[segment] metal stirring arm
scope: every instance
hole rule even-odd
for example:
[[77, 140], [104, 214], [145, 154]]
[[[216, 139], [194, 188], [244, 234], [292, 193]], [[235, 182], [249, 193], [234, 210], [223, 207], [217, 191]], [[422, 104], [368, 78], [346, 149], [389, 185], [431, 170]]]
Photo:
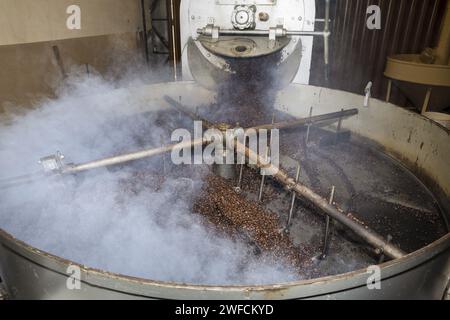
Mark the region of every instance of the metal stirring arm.
[[253, 151], [237, 141], [236, 144], [237, 150], [244, 150], [245, 156], [259, 167], [275, 173], [272, 177], [290, 190], [294, 191], [300, 196], [302, 196], [308, 200], [325, 213], [331, 218], [339, 222], [354, 232], [369, 244], [375, 248], [382, 251], [387, 256], [393, 259], [398, 259], [403, 257], [407, 254], [392, 244], [367, 226], [364, 225], [357, 221], [350, 215], [346, 215], [343, 210], [339, 209], [336, 205], [330, 203], [319, 195], [304, 185], [297, 182], [284, 171], [275, 167]]
[[[64, 164], [64, 156], [60, 153], [42, 158], [39, 163], [43, 166], [45, 172], [65, 174], [81, 172], [114, 165], [122, 164], [137, 160], [148, 158], [170, 152], [174, 150], [179, 150], [205, 144], [209, 141], [202, 139], [198, 139], [193, 141], [168, 145], [157, 148], [146, 149], [135, 152], [109, 157], [80, 164]], [[324, 122], [356, 115], [358, 114], [358, 109], [350, 109], [337, 112], [309, 117], [291, 121], [287, 121], [271, 124], [252, 127], [245, 130], [278, 129], [285, 129]], [[209, 128], [213, 128], [214, 124], [199, 117], [195, 114], [186, 110], [183, 105], [170, 98], [166, 97], [166, 101], [176, 108], [180, 112], [196, 120], [203, 122], [205, 127]], [[29, 176], [16, 177], [0, 180], [0, 188], [6, 188], [10, 186], [20, 185], [22, 183], [27, 183]], [[43, 173], [39, 175], [33, 175], [33, 178], [43, 178], [47, 176]]]
[[[297, 182], [285, 172], [275, 167], [250, 149], [236, 141], [234, 142], [233, 151], [243, 152], [242, 155], [256, 163], [259, 168], [274, 172], [273, 178], [283, 184], [284, 186], [309, 200], [329, 216], [346, 226], [375, 248], [382, 251], [386, 256], [395, 259], [403, 257], [406, 254], [401, 250], [370, 229], [354, 219], [349, 215], [345, 215], [343, 210], [332, 204], [305, 186]], [[165, 146], [160, 148], [143, 150], [136, 152], [99, 160], [79, 165], [62, 165], [63, 156], [59, 153], [55, 156], [47, 157], [42, 159], [52, 162], [45, 165], [57, 172], [65, 174], [79, 172], [107, 166], [121, 164], [170, 152], [175, 149], [180, 150], [198, 145], [206, 144], [208, 141], [204, 139], [197, 140]], [[342, 119], [343, 115], [358, 114], [357, 109], [351, 110], [344, 110], [340, 112], [287, 122], [265, 125], [247, 129], [248, 130], [258, 128], [279, 128], [277, 129], [288, 128], [308, 124], [312, 121], [324, 121], [337, 118]], [[177, 108], [179, 111], [194, 117], [194, 119], [199, 119], [198, 116], [186, 111], [182, 105], [177, 103]], [[225, 135], [225, 138], [230, 138], [230, 136]]]

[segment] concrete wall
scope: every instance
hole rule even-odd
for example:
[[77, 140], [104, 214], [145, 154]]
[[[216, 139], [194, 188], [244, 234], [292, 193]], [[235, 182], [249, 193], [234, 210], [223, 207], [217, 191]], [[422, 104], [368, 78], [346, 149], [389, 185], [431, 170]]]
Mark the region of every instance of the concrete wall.
[[[140, 0], [17, 0], [0, 0], [0, 45], [9, 45], [57, 40], [132, 32], [136, 32], [142, 25], [142, 17]], [[65, 12], [70, 5], [78, 5], [81, 10], [81, 30], [69, 30], [65, 24], [70, 15]]]
[[[0, 112], [19, 106], [27, 107], [43, 97], [53, 97], [56, 88], [70, 72], [85, 73], [98, 73], [108, 78], [116, 78], [127, 65], [134, 62], [144, 64], [142, 46], [134, 32], [125, 34], [101, 36], [26, 44], [20, 45], [0, 46]], [[55, 51], [59, 51], [59, 59]]]
[[[113, 77], [119, 75], [122, 69], [131, 62], [143, 64], [143, 45], [138, 32], [142, 30], [142, 14], [140, 0], [0, 0], [0, 112], [19, 106], [31, 106], [35, 101], [44, 97], [52, 97], [56, 88], [68, 73], [75, 69], [79, 72], [98, 72], [103, 75]], [[66, 26], [66, 20], [70, 15], [65, 12], [70, 4], [78, 4], [81, 9], [81, 30], [69, 30]]]

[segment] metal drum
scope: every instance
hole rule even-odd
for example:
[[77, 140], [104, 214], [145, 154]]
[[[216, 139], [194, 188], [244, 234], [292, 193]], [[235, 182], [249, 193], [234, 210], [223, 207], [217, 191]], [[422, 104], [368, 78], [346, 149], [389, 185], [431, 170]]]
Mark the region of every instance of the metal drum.
[[[209, 286], [159, 282], [152, 279], [139, 279], [92, 269], [47, 253], [32, 247], [0, 230], [0, 273], [9, 298], [18, 299], [304, 299], [443, 299], [450, 274], [450, 233], [425, 248], [381, 265], [381, 290], [368, 290], [367, 283], [370, 275], [366, 269], [336, 276], [311, 280], [262, 286]], [[382, 148], [385, 153], [397, 159], [425, 183], [433, 192], [439, 200], [447, 220], [450, 219], [450, 132], [443, 127], [423, 117], [382, 101], [371, 100], [368, 107], [364, 107], [364, 97], [349, 93], [316, 87], [293, 84], [279, 92], [275, 104], [279, 109], [296, 117], [307, 117], [309, 110], [303, 106], [313, 106], [318, 113], [338, 112], [345, 106], [359, 109], [359, 115], [343, 121], [342, 127], [358, 136], [369, 140]], [[174, 82], [121, 90], [146, 102], [150, 106], [164, 106], [164, 95], [179, 98], [189, 107], [214, 102], [215, 94], [200, 87], [193, 82]], [[81, 268], [81, 290], [71, 290], [67, 288], [68, 268], [71, 264]], [[126, 110], [132, 115], [149, 110]]]

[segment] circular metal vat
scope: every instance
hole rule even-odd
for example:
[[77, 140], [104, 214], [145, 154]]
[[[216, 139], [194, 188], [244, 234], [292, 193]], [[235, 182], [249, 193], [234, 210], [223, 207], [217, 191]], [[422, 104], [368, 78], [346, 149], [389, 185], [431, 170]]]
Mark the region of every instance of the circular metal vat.
[[[159, 282], [155, 280], [134, 278], [93, 269], [41, 251], [26, 244], [5, 232], [0, 230], [0, 275], [11, 299], [134, 299], [138, 298], [157, 299], [362, 299], [442, 299], [447, 285], [450, 272], [450, 234], [423, 248], [402, 258], [381, 265], [381, 290], [370, 290], [367, 284], [372, 273], [362, 270], [336, 276], [311, 280], [261, 286], [206, 286]], [[279, 109], [296, 117], [308, 117], [309, 106], [313, 106], [318, 114], [339, 111], [344, 107], [359, 108], [359, 114], [343, 122], [343, 128], [382, 147], [384, 152], [400, 161], [422, 180], [440, 200], [446, 219], [450, 219], [450, 131], [428, 119], [387, 103], [373, 100], [368, 108], [362, 107], [364, 98], [350, 93], [309, 86], [291, 85], [279, 93], [275, 104]], [[142, 99], [150, 106], [165, 106], [163, 96], [181, 97], [184, 105], [191, 106], [214, 102], [215, 95], [192, 82], [176, 82], [122, 90], [125, 94]], [[68, 268], [73, 265], [81, 269], [81, 290], [68, 290]], [[150, 110], [127, 110], [131, 115]]]

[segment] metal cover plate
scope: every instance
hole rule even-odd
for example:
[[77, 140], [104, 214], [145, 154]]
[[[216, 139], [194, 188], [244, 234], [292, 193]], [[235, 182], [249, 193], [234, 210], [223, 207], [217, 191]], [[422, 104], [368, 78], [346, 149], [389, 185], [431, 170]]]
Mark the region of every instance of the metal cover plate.
[[285, 37], [283, 38], [278, 38], [273, 45], [273, 47], [269, 47], [269, 39], [265, 37], [245, 37], [223, 36], [217, 41], [211, 41], [211, 38], [200, 36], [198, 39], [205, 48], [212, 53], [220, 56], [232, 58], [253, 58], [268, 55], [281, 50], [289, 44], [290, 38]]

